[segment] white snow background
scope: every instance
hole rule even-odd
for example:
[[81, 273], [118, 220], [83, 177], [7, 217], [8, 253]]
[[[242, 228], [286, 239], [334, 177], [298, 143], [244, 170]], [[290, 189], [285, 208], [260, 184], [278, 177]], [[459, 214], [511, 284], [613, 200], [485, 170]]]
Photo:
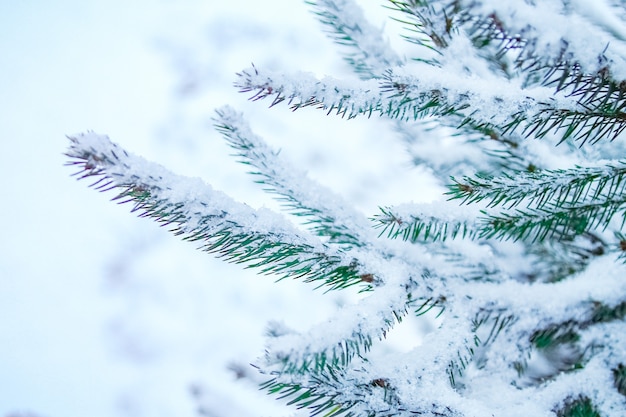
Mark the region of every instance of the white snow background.
[[[0, 250], [0, 416], [80, 417], [129, 416], [194, 416], [200, 405], [212, 417], [289, 415], [290, 411], [257, 389], [253, 380], [237, 380], [229, 364], [247, 365], [263, 352], [263, 335], [267, 320], [280, 320], [301, 331], [330, 315], [349, 296], [325, 293], [298, 282], [279, 282], [219, 261], [170, 235], [154, 223], [128, 214], [130, 207], [109, 202], [112, 194], [100, 194], [69, 177], [74, 168], [65, 166], [66, 135], [91, 130], [109, 135], [113, 141], [178, 173], [199, 177], [251, 206], [279, 207], [252, 182], [211, 123], [213, 109], [228, 104], [244, 112], [253, 129], [300, 167], [369, 214], [375, 214], [377, 206], [404, 202], [408, 185], [414, 201], [432, 199], [433, 189], [419, 185], [425, 175], [411, 166], [399, 140], [393, 138], [388, 125], [379, 119], [347, 121], [308, 109], [292, 113], [284, 106], [268, 109], [269, 102], [251, 103], [231, 86], [236, 72], [251, 65], [281, 71], [309, 70], [318, 76], [350, 77], [337, 46], [328, 39], [305, 3], [293, 0], [208, 2], [192, 0], [120, 1], [1, 1], [0, 6], [0, 177], [2, 192]], [[366, 10], [376, 25], [390, 24], [385, 9], [369, 1]]]

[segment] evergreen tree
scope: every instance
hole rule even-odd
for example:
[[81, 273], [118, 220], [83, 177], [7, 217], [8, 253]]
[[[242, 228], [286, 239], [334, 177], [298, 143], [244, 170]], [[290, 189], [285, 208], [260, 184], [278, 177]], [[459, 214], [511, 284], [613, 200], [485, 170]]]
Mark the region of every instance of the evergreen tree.
[[[444, 416], [448, 417], [583, 416], [617, 417], [626, 415], [626, 282], [623, 255], [626, 250], [626, 164], [622, 133], [626, 125], [626, 31], [623, 25], [626, 7], [622, 1], [527, 0], [387, 0], [390, 16], [407, 27], [404, 38], [415, 45], [416, 55], [404, 59], [395, 52], [352, 0], [308, 0], [309, 4], [332, 38], [340, 45], [356, 76], [354, 80], [318, 79], [306, 74], [280, 74], [253, 67], [240, 71], [236, 86], [251, 98], [297, 109], [308, 107], [345, 118], [380, 116], [391, 120], [416, 164], [428, 167], [448, 189], [435, 203], [383, 207], [368, 220], [344, 200], [301, 174], [251, 130], [242, 115], [227, 106], [216, 111], [215, 126], [260, 184], [310, 227], [304, 231], [273, 211], [251, 209], [196, 179], [184, 178], [128, 152], [101, 135], [90, 132], [70, 137], [69, 162], [79, 168], [79, 178], [96, 178], [95, 189], [116, 192], [115, 201], [132, 204], [133, 211], [167, 226], [175, 234], [222, 258], [279, 278], [297, 278], [328, 290], [359, 290], [364, 296], [330, 321], [303, 333], [272, 324], [265, 357], [254, 364], [267, 379], [262, 388], [315, 416]], [[420, 346], [405, 354], [369, 355], [370, 349], [407, 315], [439, 315], [441, 323]], [[448, 158], [430, 158], [442, 137], [459, 149]]]

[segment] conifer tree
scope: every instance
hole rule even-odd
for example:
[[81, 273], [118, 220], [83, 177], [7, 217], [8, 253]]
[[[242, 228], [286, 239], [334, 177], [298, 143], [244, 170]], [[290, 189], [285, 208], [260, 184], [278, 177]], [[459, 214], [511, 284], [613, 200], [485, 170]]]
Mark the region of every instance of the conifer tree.
[[[251, 66], [238, 73], [236, 87], [252, 99], [304, 111], [323, 111], [333, 118], [389, 118], [416, 164], [430, 168], [448, 190], [437, 202], [383, 207], [367, 219], [339, 196], [306, 177], [256, 135], [239, 112], [227, 106], [217, 110], [214, 125], [242, 161], [250, 167], [255, 180], [282, 202], [287, 212], [305, 220], [308, 230], [301, 230], [280, 214], [244, 206], [199, 180], [181, 177], [124, 150], [105, 136], [90, 132], [73, 136], [67, 153], [80, 178], [93, 178], [95, 189], [115, 192], [114, 201], [132, 204], [132, 211], [164, 225], [176, 235], [221, 258], [275, 277], [299, 279], [330, 291], [360, 291], [364, 296], [330, 321], [303, 333], [276, 325], [270, 328], [266, 354], [255, 365], [267, 379], [261, 388], [314, 416], [577, 417], [620, 417], [626, 415], [626, 271], [623, 258], [626, 251], [626, 164], [623, 131], [626, 127], [626, 31], [623, 25], [626, 7], [622, 1], [524, 0], [388, 0], [384, 3], [391, 18], [405, 26], [404, 39], [415, 45], [415, 56], [402, 57], [392, 50], [381, 31], [366, 21], [355, 0], [310, 0], [306, 2], [341, 49], [356, 76], [351, 80], [317, 79], [304, 73], [282, 74]], [[425, 342], [408, 353], [371, 356], [368, 352], [407, 315], [440, 315], [441, 325], [427, 336]], [[436, 137], [450, 139], [461, 151], [446, 160], [427, 157]]]

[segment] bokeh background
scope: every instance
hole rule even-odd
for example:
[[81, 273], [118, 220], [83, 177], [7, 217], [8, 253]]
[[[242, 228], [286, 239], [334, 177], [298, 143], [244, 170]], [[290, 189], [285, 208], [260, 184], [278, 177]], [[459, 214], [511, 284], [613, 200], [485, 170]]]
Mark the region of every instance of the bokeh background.
[[[199, 177], [253, 207], [279, 207], [254, 184], [211, 124], [215, 108], [228, 104], [244, 112], [254, 130], [306, 172], [372, 216], [379, 206], [411, 200], [428, 200], [436, 193], [425, 172], [412, 166], [389, 123], [378, 119], [345, 120], [308, 109], [293, 113], [285, 106], [268, 109], [269, 102], [251, 103], [232, 86], [236, 72], [251, 65], [275, 70], [311, 72], [319, 76], [354, 77], [306, 4], [292, 0], [253, 1], [129, 0], [0, 1], [0, 219], [0, 417], [195, 416], [200, 410], [210, 417], [295, 415], [291, 411], [259, 391], [248, 364], [262, 355], [265, 323], [276, 319], [300, 331], [324, 320], [353, 297], [349, 294], [326, 294], [306, 284], [274, 280], [212, 258], [167, 233], [152, 222], [128, 214], [130, 208], [107, 201], [114, 195], [98, 193], [70, 177], [74, 169], [66, 166], [67, 135], [88, 130], [109, 135], [113, 141], [180, 174]], [[394, 47], [407, 48], [394, 35], [400, 29], [387, 19], [388, 11], [375, 2], [362, 2], [368, 17], [387, 32]], [[410, 322], [392, 334], [388, 343], [402, 348], [414, 333]]]

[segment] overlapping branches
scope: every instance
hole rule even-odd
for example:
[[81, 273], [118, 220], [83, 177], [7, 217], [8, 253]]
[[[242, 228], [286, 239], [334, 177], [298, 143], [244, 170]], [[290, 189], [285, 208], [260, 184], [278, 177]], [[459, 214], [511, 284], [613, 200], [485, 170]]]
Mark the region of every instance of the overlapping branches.
[[[614, 139], [626, 129], [625, 41], [581, 18], [580, 2], [556, 2], [441, 0], [390, 0], [391, 8], [405, 16], [399, 19], [414, 33], [406, 39], [436, 52], [414, 62], [412, 68], [385, 69], [402, 63], [351, 0], [308, 0], [333, 39], [351, 50], [346, 59], [363, 81], [355, 82], [262, 72], [253, 67], [240, 73], [236, 86], [255, 100], [272, 98], [272, 106], [286, 101], [294, 110], [310, 106], [348, 118], [375, 114], [404, 122], [436, 117], [469, 139], [479, 135], [503, 145], [507, 156], [523, 167], [500, 176], [481, 174], [455, 181], [448, 194], [455, 202], [385, 208], [373, 220], [386, 236], [413, 242], [436, 242], [463, 238], [475, 240], [506, 239], [524, 241], [525, 261], [556, 259], [552, 243], [578, 257], [549, 273], [551, 283], [522, 284], [500, 269], [498, 283], [456, 276], [435, 256], [422, 264], [420, 256], [373, 245], [360, 216], [338, 204], [330, 194], [301, 175], [294, 181], [293, 172], [229, 107], [218, 111], [217, 127], [260, 182], [296, 214], [305, 218], [317, 234], [328, 238], [328, 245], [288, 225], [282, 218], [237, 203], [200, 182], [179, 177], [124, 151], [95, 133], [73, 137], [68, 155], [81, 170], [80, 178], [95, 177], [97, 189], [119, 191], [115, 199], [134, 204], [133, 210], [172, 228], [172, 232], [231, 262], [242, 263], [263, 273], [303, 279], [334, 290], [362, 283], [367, 290], [375, 285], [380, 290], [305, 334], [274, 334], [260, 370], [272, 377], [263, 388], [318, 416], [443, 416], [504, 415], [512, 404], [495, 405], [477, 389], [464, 397], [464, 384], [502, 383], [509, 403], [529, 405], [537, 415], [557, 411], [568, 414], [599, 409], [609, 415], [622, 404], [626, 377], [621, 337], [626, 307], [621, 269], [597, 268], [587, 277], [575, 274], [602, 261], [609, 246], [593, 233], [598, 229], [623, 228], [612, 220], [626, 209], [625, 185], [626, 165], [622, 160], [564, 170], [539, 170], [520, 149], [524, 136], [592, 144], [604, 138]], [[425, 344], [393, 365], [375, 368], [376, 358], [365, 358], [369, 348], [414, 308], [416, 315], [449, 304], [447, 320]], [[513, 356], [566, 344], [574, 345], [585, 338], [575, 364], [541, 378], [545, 383], [538, 404], [528, 402], [529, 391], [512, 387], [511, 371], [525, 368]], [[618, 232], [618, 250], [626, 251], [626, 239]], [[599, 33], [590, 43], [584, 43], [587, 33]], [[597, 355], [597, 340], [609, 346]], [[562, 34], [553, 35], [548, 25], [560, 27]], [[609, 380], [616, 390], [603, 394]], [[465, 261], [472, 263], [479, 258], [470, 254]], [[477, 372], [465, 372], [472, 364]]]
[[[542, 137], [549, 133], [561, 131], [561, 141], [571, 137], [582, 142], [595, 142], [605, 137], [614, 139], [626, 129], [626, 88], [625, 73], [621, 70], [626, 60], [618, 51], [626, 51], [626, 45], [621, 41], [608, 52], [607, 45], [615, 45], [614, 39], [597, 31], [598, 39], [593, 39], [599, 54], [592, 60], [583, 48], [589, 48], [589, 38], [582, 33], [592, 33], [597, 27], [587, 19], [581, 17], [578, 13], [543, 5], [530, 5], [524, 2], [516, 2], [515, 7], [492, 1], [477, 2], [456, 0], [404, 1], [392, 0], [393, 8], [409, 17], [415, 30], [428, 38], [428, 46], [435, 45], [440, 54], [451, 54], [446, 50], [455, 38], [467, 37], [479, 55], [488, 63], [497, 67], [504, 77], [523, 76], [525, 88], [538, 84], [554, 88], [562, 96], [576, 99], [580, 109], [557, 109], [525, 125], [522, 132], [528, 136]], [[556, 20], [559, 26], [564, 34], [555, 40], [552, 31]], [[504, 133], [517, 126], [516, 122], [504, 129]], [[514, 66], [522, 73], [513, 74], [510, 65]], [[424, 44], [420, 37], [413, 37], [417, 43]], [[506, 60], [507, 55], [512, 55], [512, 60]]]

